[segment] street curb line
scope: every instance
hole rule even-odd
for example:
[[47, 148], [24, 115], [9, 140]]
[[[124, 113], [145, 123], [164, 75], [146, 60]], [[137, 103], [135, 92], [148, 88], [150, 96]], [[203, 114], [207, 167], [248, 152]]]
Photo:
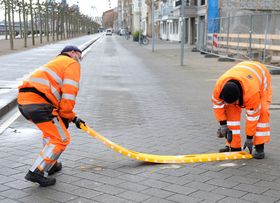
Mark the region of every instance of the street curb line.
[[[13, 97], [15, 98], [8, 98], [10, 99], [8, 103], [6, 104], [1, 108], [0, 109], [0, 118], [1, 118], [6, 114], [13, 108], [17, 105], [17, 97]], [[11, 92], [14, 91], [14, 92], [17, 90], [12, 90]], [[8, 93], [11, 94], [10, 92]]]
[[217, 153], [201, 154], [179, 155], [169, 156], [171, 155], [158, 155], [142, 153], [130, 150], [127, 149], [107, 139], [92, 129], [88, 126], [81, 124], [80, 126], [82, 130], [86, 132], [91, 136], [99, 140], [105, 145], [110, 148], [119, 153], [130, 158], [135, 159], [140, 161], [156, 163], [182, 163], [180, 164], [189, 163], [207, 162], [216, 161], [235, 160], [242, 159], [251, 159], [252, 155], [245, 151], [233, 152]]

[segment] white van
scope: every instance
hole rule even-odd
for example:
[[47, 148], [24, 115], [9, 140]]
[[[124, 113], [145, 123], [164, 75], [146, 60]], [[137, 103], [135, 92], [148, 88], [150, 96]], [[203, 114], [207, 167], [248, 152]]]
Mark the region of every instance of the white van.
[[106, 35], [112, 35], [112, 29], [107, 29], [106, 31]]

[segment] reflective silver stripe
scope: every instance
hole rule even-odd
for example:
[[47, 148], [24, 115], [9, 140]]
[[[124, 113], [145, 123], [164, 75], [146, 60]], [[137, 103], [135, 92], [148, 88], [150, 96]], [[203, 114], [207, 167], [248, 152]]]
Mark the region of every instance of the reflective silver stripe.
[[44, 160], [40, 155], [39, 156], [29, 170], [32, 172], [34, 172], [36, 168], [40, 165], [41, 165], [41, 164]]
[[31, 77], [28, 79], [28, 81], [33, 82], [39, 83], [47, 86], [50, 87], [50, 82], [47, 80], [41, 78]]
[[40, 78], [30, 77], [29, 81], [32, 82], [40, 83], [41, 84], [45, 85], [49, 87], [52, 93], [56, 98], [59, 102], [61, 100], [61, 96], [60, 95], [55, 88], [51, 85], [50, 86], [50, 82], [47, 80]]
[[256, 113], [258, 113], [261, 108], [261, 103], [256, 110], [246, 110], [247, 115], [252, 115]]
[[56, 127], [61, 138], [63, 142], [67, 140], [67, 138], [58, 120], [57, 119], [58, 118], [53, 119], [54, 123], [54, 124]]
[[71, 85], [75, 87], [79, 88], [79, 83], [73, 80], [69, 79], [64, 79], [63, 81], [63, 85], [67, 85], [65, 84], [70, 85]]
[[240, 121], [227, 121], [227, 125], [230, 126], [240, 126]]
[[45, 67], [41, 67], [38, 69], [46, 72], [53, 77], [55, 81], [59, 84], [60, 88], [62, 85], [62, 79], [53, 71], [49, 68]]
[[259, 80], [260, 84], [262, 84], [262, 79], [258, 73], [252, 68], [248, 66], [242, 65], [237, 65], [236, 68], [242, 68], [247, 69], [254, 73], [255, 75]]
[[[53, 153], [53, 149], [55, 148], [55, 145], [51, 144], [47, 145], [45, 145], [45, 146], [40, 154], [30, 169], [31, 172], [35, 171], [35, 170], [38, 166], [42, 167], [43, 170], [45, 170], [46, 164], [44, 160], [44, 158], [49, 157], [51, 157]], [[42, 157], [41, 155], [42, 152]]]
[[223, 105], [213, 105], [214, 110], [215, 109], [224, 108], [225, 104], [221, 104]]
[[270, 136], [270, 131], [266, 131], [264, 132], [256, 132], [256, 136]]
[[72, 94], [62, 94], [62, 98], [65, 99], [70, 100], [74, 100], [75, 101], [76, 100], [76, 96]]
[[270, 127], [270, 123], [259, 123], [258, 122], [257, 127], [261, 128], [265, 128]]
[[57, 91], [52, 85], [51, 87], [51, 91], [54, 96], [55, 96], [58, 101], [62, 100], [61, 99], [61, 96], [60, 95]]
[[255, 66], [262, 72], [262, 74], [264, 79], [263, 84], [264, 82], [264, 92], [267, 88], [267, 79], [264, 69], [258, 64], [251, 62], [244, 62]]
[[247, 120], [250, 121], [255, 121], [259, 120], [259, 117], [261, 116], [256, 116], [254, 117], [246, 115]]
[[53, 154], [52, 157], [49, 157], [53, 160], [56, 161], [60, 156], [62, 152], [62, 151], [58, 152], [57, 154]]
[[43, 147], [45, 147], [45, 146], [49, 141], [50, 140], [48, 136], [47, 138], [43, 138]]
[[235, 135], [236, 135], [240, 134], [240, 130], [232, 130], [232, 134]]

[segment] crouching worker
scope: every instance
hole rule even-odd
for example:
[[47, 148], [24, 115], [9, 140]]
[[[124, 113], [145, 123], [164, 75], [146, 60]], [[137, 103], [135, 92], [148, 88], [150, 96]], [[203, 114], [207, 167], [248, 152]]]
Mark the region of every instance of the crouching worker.
[[265, 66], [259, 62], [245, 61], [238, 64], [224, 73], [217, 81], [213, 92], [212, 99], [215, 117], [220, 124], [220, 127], [217, 133], [218, 137], [227, 137], [227, 132], [231, 132], [232, 137], [230, 141], [226, 139], [226, 147], [219, 150], [220, 152], [237, 151], [241, 151], [240, 121], [242, 108], [246, 108], [246, 127], [245, 131], [246, 135], [246, 140], [243, 149], [248, 148], [251, 154], [252, 150], [254, 144], [255, 150], [253, 157], [257, 159], [262, 159], [265, 157], [264, 148], [264, 144], [270, 141], [270, 123], [269, 106], [272, 98], [271, 81], [271, 77], [269, 72]]
[[81, 58], [81, 50], [74, 46], [66, 46], [58, 56], [43, 66], [35, 70], [28, 78], [24, 80], [21, 86], [19, 86], [18, 103], [19, 110], [24, 117], [34, 123], [42, 132], [43, 148], [35, 162], [29, 170], [25, 177], [26, 180], [39, 183], [43, 187], [54, 185], [57, 180], [53, 177], [47, 177], [61, 170], [62, 166], [61, 162], [56, 162], [61, 154], [66, 148], [70, 141], [70, 135], [67, 129], [70, 121], [74, 122], [79, 129], [81, 123], [85, 124], [73, 111], [75, 104], [75, 100], [79, 89], [80, 73], [80, 66], [79, 62]]

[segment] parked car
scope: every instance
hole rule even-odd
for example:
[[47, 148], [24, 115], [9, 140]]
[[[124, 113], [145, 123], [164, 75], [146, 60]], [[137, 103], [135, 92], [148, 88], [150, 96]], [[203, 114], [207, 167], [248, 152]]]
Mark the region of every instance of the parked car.
[[106, 31], [106, 35], [112, 35], [112, 29], [107, 29]]
[[127, 29], [120, 29], [119, 34], [120, 36], [125, 35], [126, 35]]

